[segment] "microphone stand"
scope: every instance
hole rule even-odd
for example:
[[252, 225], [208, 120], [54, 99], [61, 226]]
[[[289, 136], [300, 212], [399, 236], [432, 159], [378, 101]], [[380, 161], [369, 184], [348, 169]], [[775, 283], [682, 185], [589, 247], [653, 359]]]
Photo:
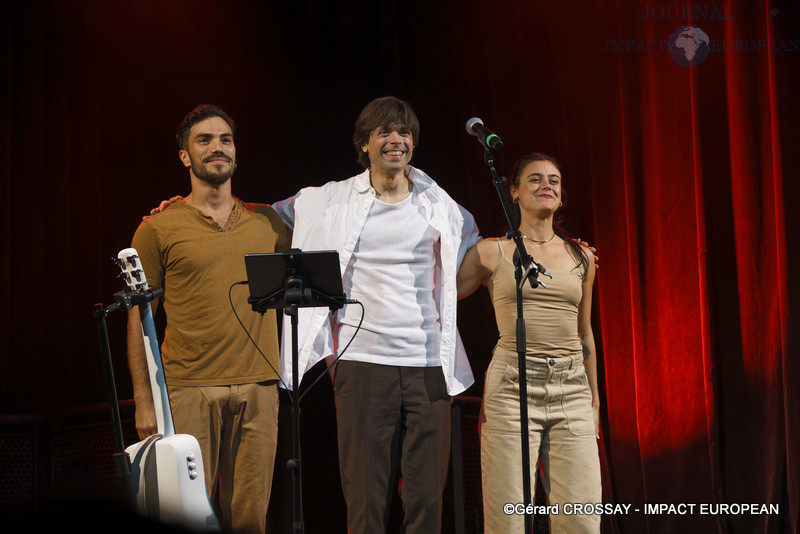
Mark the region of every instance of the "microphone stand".
[[525, 248], [522, 236], [515, 222], [503, 188], [506, 179], [498, 176], [494, 163], [494, 157], [490, 149], [484, 145], [484, 159], [490, 171], [509, 225], [509, 230], [506, 235], [514, 241], [516, 249], [514, 256], [516, 287], [517, 320], [516, 325], [516, 348], [518, 356], [519, 380], [519, 397], [521, 432], [521, 444], [523, 484], [523, 502], [526, 506], [525, 523], [525, 532], [530, 533], [532, 529], [532, 514], [528, 512], [532, 503], [531, 490], [530, 453], [527, 393], [526, 348], [526, 333], [523, 312], [523, 304], [522, 289], [527, 280], [535, 290], [538, 286], [547, 287], [537, 278], [540, 273], [550, 277], [544, 266], [535, 262]]

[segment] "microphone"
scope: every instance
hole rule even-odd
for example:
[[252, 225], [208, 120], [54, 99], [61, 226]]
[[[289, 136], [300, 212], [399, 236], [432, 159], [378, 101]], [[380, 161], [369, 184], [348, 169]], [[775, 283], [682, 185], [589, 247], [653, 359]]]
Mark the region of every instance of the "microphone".
[[477, 117], [473, 117], [468, 120], [466, 124], [466, 129], [467, 133], [478, 138], [479, 142], [488, 149], [498, 150], [503, 147], [503, 143], [497, 134], [496, 134], [484, 126], [483, 121]]

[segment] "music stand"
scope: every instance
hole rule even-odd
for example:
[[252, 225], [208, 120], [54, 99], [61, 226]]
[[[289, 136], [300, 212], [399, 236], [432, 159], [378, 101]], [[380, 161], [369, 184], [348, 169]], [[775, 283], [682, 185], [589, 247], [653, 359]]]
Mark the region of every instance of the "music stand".
[[291, 317], [292, 334], [292, 383], [293, 437], [294, 458], [288, 460], [287, 465], [293, 471], [293, 492], [294, 532], [302, 533], [304, 529], [302, 506], [302, 480], [299, 429], [298, 330], [298, 307], [328, 307], [332, 311], [339, 309], [347, 302], [343, 291], [338, 251], [318, 251], [304, 252], [299, 249], [290, 249], [282, 253], [246, 254], [245, 259], [250, 295], [248, 302], [256, 312], [263, 313], [269, 309], [283, 309], [285, 314]]

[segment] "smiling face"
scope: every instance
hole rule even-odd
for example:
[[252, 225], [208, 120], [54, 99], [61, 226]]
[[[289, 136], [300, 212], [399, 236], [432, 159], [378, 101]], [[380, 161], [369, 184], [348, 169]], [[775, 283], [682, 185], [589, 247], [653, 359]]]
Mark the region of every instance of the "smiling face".
[[[406, 153], [404, 166], [410, 161], [415, 143], [419, 142], [419, 122], [413, 109], [409, 103], [394, 97], [388, 96], [375, 99], [364, 107], [356, 121], [353, 136], [353, 144], [358, 154], [358, 162], [366, 169], [381, 172], [387, 163], [393, 168], [398, 162], [391, 157], [384, 162], [377, 144], [385, 142], [393, 131], [406, 141], [399, 141], [395, 138], [388, 141], [405, 145], [394, 147]], [[378, 156], [376, 160], [372, 160], [373, 153]], [[392, 157], [400, 157], [397, 153]]]
[[193, 125], [188, 136], [187, 147], [179, 151], [179, 156], [186, 167], [190, 169], [192, 175], [212, 185], [222, 185], [230, 179], [235, 169], [236, 153], [233, 134], [230, 126], [223, 118], [214, 116], [199, 122]]
[[377, 128], [370, 133], [368, 143], [362, 146], [362, 152], [368, 155], [371, 172], [390, 176], [403, 171], [413, 156], [413, 137], [410, 131], [405, 127], [387, 126]]
[[515, 182], [509, 189], [513, 200], [519, 203], [520, 210], [547, 211], [554, 214], [561, 204], [561, 175], [558, 169], [552, 162], [545, 160], [535, 160], [526, 164], [523, 168]]

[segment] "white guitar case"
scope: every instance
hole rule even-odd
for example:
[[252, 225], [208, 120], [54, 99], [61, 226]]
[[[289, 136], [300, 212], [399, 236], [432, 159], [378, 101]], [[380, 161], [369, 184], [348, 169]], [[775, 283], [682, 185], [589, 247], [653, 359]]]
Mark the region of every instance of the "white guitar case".
[[[150, 302], [139, 304], [144, 343], [157, 421], [158, 433], [126, 448], [131, 464], [131, 487], [140, 513], [167, 523], [179, 525], [195, 530], [220, 531], [219, 523], [210, 504], [206, 487], [201, 451], [196, 438], [187, 434], [175, 434], [160, 352]], [[136, 249], [128, 248], [119, 252], [118, 259], [123, 276], [131, 292], [149, 290], [147, 280]]]

